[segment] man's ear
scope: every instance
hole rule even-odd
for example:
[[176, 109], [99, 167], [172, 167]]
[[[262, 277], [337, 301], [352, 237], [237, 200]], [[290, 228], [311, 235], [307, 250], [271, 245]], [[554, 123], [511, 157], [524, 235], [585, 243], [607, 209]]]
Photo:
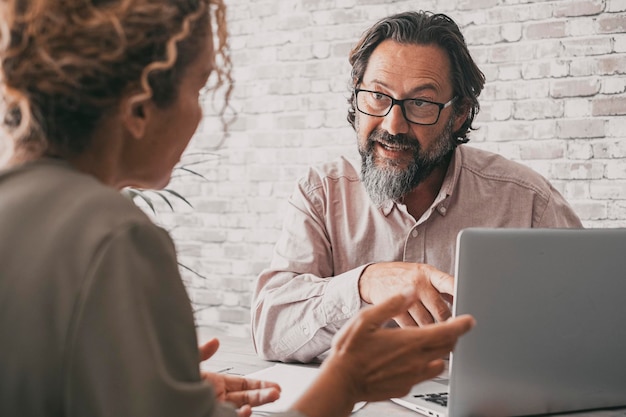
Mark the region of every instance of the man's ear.
[[123, 100], [120, 110], [121, 112], [121, 121], [123, 125], [133, 138], [140, 139], [144, 137], [149, 119], [149, 108], [150, 100], [139, 96], [135, 96], [129, 97]]
[[453, 132], [458, 131], [465, 122], [469, 116], [470, 107], [470, 103], [466, 100], [464, 100], [460, 107], [460, 110], [456, 113], [453, 128]]

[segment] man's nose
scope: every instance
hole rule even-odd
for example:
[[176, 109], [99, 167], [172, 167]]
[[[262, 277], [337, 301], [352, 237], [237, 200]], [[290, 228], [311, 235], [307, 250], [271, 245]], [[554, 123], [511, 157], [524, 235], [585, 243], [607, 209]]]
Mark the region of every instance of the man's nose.
[[383, 117], [383, 120], [381, 126], [382, 128], [392, 135], [403, 134], [407, 134], [409, 130], [409, 123], [404, 116], [403, 112], [400, 104], [394, 102], [394, 104], [387, 115]]

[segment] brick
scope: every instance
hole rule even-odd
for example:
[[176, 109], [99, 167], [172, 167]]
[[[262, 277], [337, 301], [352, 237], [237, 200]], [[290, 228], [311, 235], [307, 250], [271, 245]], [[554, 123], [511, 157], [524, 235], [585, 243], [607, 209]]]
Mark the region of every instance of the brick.
[[611, 219], [616, 219], [624, 221], [625, 224], [626, 222], [622, 219], [626, 219], [626, 201], [614, 201], [609, 205], [608, 216]]
[[491, 123], [489, 127], [489, 140], [496, 141], [525, 140], [532, 137], [532, 126], [524, 123], [507, 122]]
[[575, 118], [585, 118], [591, 116], [591, 104], [590, 100], [585, 98], [581, 99], [575, 98], [571, 98], [566, 100], [564, 106], [564, 112], [563, 116], [568, 119]]
[[608, 0], [607, 2], [606, 11], [609, 12], [619, 12], [626, 11], [626, 0]]
[[481, 105], [481, 109], [478, 116], [477, 120], [484, 121], [499, 121], [508, 120], [512, 115], [512, 109], [513, 103], [510, 101], [499, 101], [497, 102], [488, 102]]
[[595, 0], [591, 1], [587, 0], [581, 0], [579, 1], [570, 1], [556, 5], [553, 14], [556, 17], [565, 17], [588, 16], [597, 15], [603, 11], [605, 1], [599, 0]]
[[505, 157], [509, 159], [514, 160], [519, 162], [521, 160], [520, 151], [520, 147], [519, 143], [515, 142], [502, 142], [498, 144], [496, 153], [498, 153]]
[[554, 98], [573, 97], [584, 97], [596, 95], [599, 92], [601, 84], [598, 78], [586, 78], [584, 79], [580, 78], [556, 80], [551, 83], [550, 96]]
[[557, 125], [555, 119], [550, 119], [546, 120], [537, 120], [532, 122], [533, 134], [532, 139], [552, 139], [556, 137]]
[[222, 243], [226, 242], [227, 232], [223, 230], [219, 229], [212, 229], [184, 228], [180, 227], [182, 228], [177, 228], [174, 234], [179, 235], [184, 235], [186, 239], [193, 241], [205, 243]]
[[598, 19], [599, 33], [622, 33], [626, 31], [626, 15], [608, 15], [607, 17], [603, 16]]
[[599, 179], [603, 178], [604, 170], [604, 164], [600, 162], [587, 161], [589, 162], [555, 162], [552, 167], [552, 178], [559, 179], [574, 179], [578, 180], [583, 179]]
[[615, 160], [607, 162], [606, 173], [606, 178], [611, 179], [626, 179], [626, 160]]
[[528, 141], [519, 145], [520, 157], [522, 160], [527, 159], [559, 159], [563, 157], [565, 153], [565, 147], [563, 143], [554, 141], [550, 142], [545, 141], [535, 142]]
[[501, 30], [499, 26], [489, 25], [483, 25], [481, 26], [475, 26], [469, 27], [465, 30], [463, 34], [466, 38], [466, 42], [474, 45], [478, 45], [493, 44], [502, 41]]
[[313, 49], [311, 44], [298, 44], [296, 45], [291, 44], [287, 45], [283, 45], [279, 48], [276, 56], [277, 60], [282, 61], [303, 61], [312, 59], [314, 57], [313, 53]]
[[[203, 252], [202, 259], [199, 263], [199, 266], [195, 267], [196, 271], [201, 271], [205, 277], [204, 286], [208, 288], [219, 288], [220, 284], [217, 279], [213, 279], [216, 275], [231, 274], [232, 266], [230, 261], [225, 261], [222, 259], [223, 253], [221, 250], [221, 245], [203, 245]], [[210, 256], [212, 255], [220, 255], [218, 256]]]
[[241, 324], [250, 323], [250, 313], [248, 309], [242, 308], [220, 308], [218, 314], [219, 321], [227, 323]]
[[610, 139], [613, 138], [624, 138], [624, 128], [626, 121], [626, 116], [616, 116], [614, 117], [608, 117], [607, 120], [606, 138]]
[[497, 63], [512, 62], [523, 62], [534, 56], [535, 46], [528, 44], [522, 44], [512, 48], [510, 45], [500, 46], [494, 46], [491, 51], [490, 60]]
[[510, 80], [516, 80], [521, 78], [521, 68], [519, 64], [512, 64], [506, 65], [507, 64], [499, 66], [498, 71], [498, 79], [503, 81]]
[[552, 162], [547, 160], [525, 160], [524, 163], [526, 165], [541, 175], [547, 178], [550, 178], [550, 173]]
[[574, 140], [572, 141], [568, 141], [567, 146], [567, 150], [566, 157], [569, 159], [581, 159], [588, 160], [593, 158], [593, 152], [591, 144], [586, 141], [580, 141]]
[[563, 40], [562, 43], [564, 50], [564, 54], [568, 56], [589, 56], [609, 54], [612, 50], [612, 42], [610, 37], [589, 37], [591, 38], [567, 40]]
[[594, 182], [590, 185], [590, 190], [591, 198], [596, 199], [625, 200], [626, 200], [626, 181], [618, 180], [620, 181], [610, 180], [602, 180]]
[[622, 115], [626, 115], [626, 96], [615, 96], [607, 98], [602, 98], [594, 99], [592, 103], [592, 116], [605, 116]]
[[322, 26], [344, 24], [364, 21], [364, 12], [359, 9], [340, 9], [336, 10], [312, 11], [312, 24]]
[[217, 306], [221, 305], [223, 300], [221, 296], [217, 291], [213, 290], [202, 290], [198, 289], [193, 291], [191, 297], [191, 301], [196, 304], [204, 306]]
[[578, 18], [576, 19], [568, 19], [566, 25], [566, 33], [568, 37], [589, 37], [594, 35], [597, 33], [596, 28], [596, 22], [595, 18]]
[[518, 120], [530, 120], [559, 117], [563, 115], [563, 102], [554, 100], [526, 100], [522, 101], [519, 101], [514, 104], [514, 118]]
[[568, 201], [575, 200], [589, 200], [590, 198], [589, 181], [568, 181], [565, 186], [564, 196]]
[[574, 119], [570, 120], [560, 120], [557, 124], [557, 129], [559, 137], [564, 138], [588, 138], [603, 137], [605, 132], [605, 123], [603, 120], [593, 119]]
[[501, 26], [501, 36], [503, 41], [510, 42], [515, 42], [521, 40], [522, 36], [522, 23], [509, 23]]
[[587, 76], [598, 75], [598, 61], [595, 59], [589, 59], [584, 58], [580, 59], [575, 59], [571, 61], [570, 66], [570, 75], [576, 77], [583, 77]]
[[529, 6], [522, 5], [524, 6], [496, 7], [492, 8], [486, 11], [486, 14], [483, 10], [482, 14], [484, 21], [488, 22], [507, 23], [512, 22], [517, 23], [527, 21], [530, 15], [530, 10]]
[[497, 0], [458, 0], [457, 10], [463, 10], [484, 9], [494, 7], [498, 5], [499, 1]]
[[622, 34], [615, 36], [614, 41], [613, 47], [613, 51], [616, 53], [625, 53], [626, 51], [626, 37]]
[[308, 11], [323, 10], [329, 10], [334, 8], [335, 4], [335, 0], [303, 0], [299, 3], [301, 3], [303, 9]]
[[[477, 64], [484, 75], [486, 80], [487, 86], [488, 87], [492, 81], [494, 81], [498, 79], [499, 67], [499, 65], [491, 64]], [[484, 91], [483, 89], [483, 94], [485, 94]]]
[[605, 75], [626, 74], [626, 56], [610, 56], [608, 57], [602, 57], [598, 58], [597, 63], [597, 70], [598, 74]]
[[597, 220], [606, 219], [608, 216], [608, 210], [607, 203], [602, 201], [578, 201], [573, 203], [572, 202], [572, 207], [581, 219], [590, 220]]
[[550, 38], [561, 38], [565, 36], [566, 32], [566, 22], [562, 21], [547, 21], [549, 22], [530, 23], [526, 25], [524, 30], [526, 38], [532, 40], [540, 40]]
[[620, 94], [626, 92], [626, 79], [622, 78], [610, 78], [602, 80], [602, 87], [600, 92], [603, 94]]
[[569, 67], [567, 63], [551, 59], [547, 61], [533, 61], [522, 64], [522, 77], [525, 79], [534, 79], [558, 77], [564, 77], [568, 75]]
[[248, 167], [248, 171], [249, 177], [254, 181], [269, 181], [277, 177], [280, 167], [278, 166], [254, 165]]

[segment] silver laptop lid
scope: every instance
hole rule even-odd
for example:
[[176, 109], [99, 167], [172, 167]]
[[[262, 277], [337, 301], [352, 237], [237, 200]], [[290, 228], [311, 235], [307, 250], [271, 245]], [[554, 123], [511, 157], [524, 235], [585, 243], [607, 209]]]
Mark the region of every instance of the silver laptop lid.
[[460, 233], [457, 241], [456, 286], [453, 310], [456, 315], [470, 313], [477, 319], [477, 327], [459, 340], [451, 361], [449, 416], [512, 416], [620, 406], [626, 406], [626, 229], [466, 229]]

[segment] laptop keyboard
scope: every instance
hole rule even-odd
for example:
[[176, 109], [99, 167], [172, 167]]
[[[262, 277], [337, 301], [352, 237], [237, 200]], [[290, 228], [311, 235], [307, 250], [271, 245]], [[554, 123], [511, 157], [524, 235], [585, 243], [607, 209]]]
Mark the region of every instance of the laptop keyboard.
[[417, 393], [414, 397], [423, 399], [423, 400], [435, 403], [440, 405], [444, 407], [447, 407], [448, 399], [448, 392], [443, 392], [441, 393], [418, 394]]

